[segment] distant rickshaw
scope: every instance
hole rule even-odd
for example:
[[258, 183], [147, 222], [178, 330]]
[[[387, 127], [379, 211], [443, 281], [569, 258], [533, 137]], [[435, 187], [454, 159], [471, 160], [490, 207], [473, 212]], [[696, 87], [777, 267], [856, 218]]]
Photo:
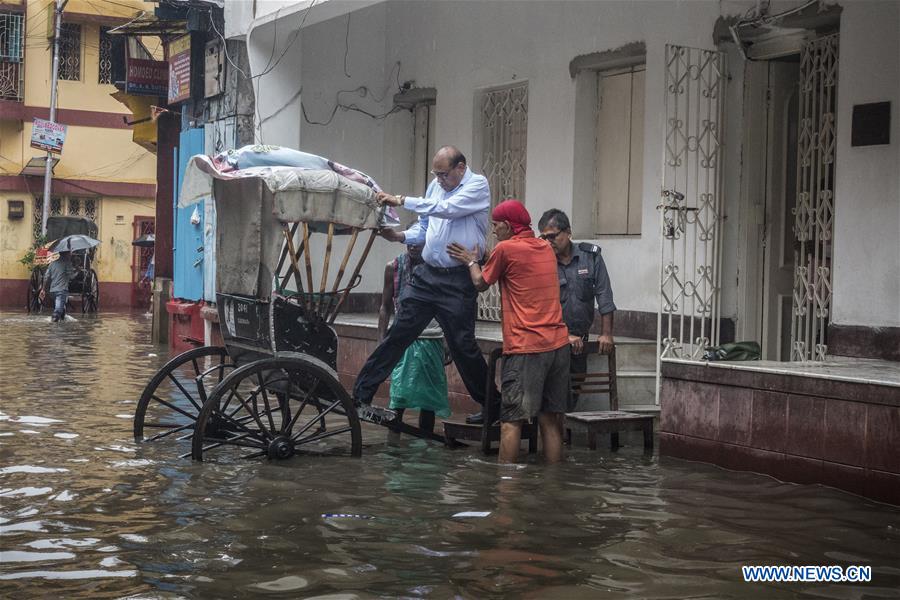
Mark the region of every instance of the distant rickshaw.
[[[86, 217], [66, 216], [52, 216], [47, 219], [47, 239], [53, 242], [49, 249], [51, 252], [70, 251], [72, 264], [75, 269], [75, 275], [69, 284], [69, 302], [80, 302], [82, 313], [90, 313], [97, 312], [99, 305], [99, 280], [92, 265], [95, 257], [96, 245], [92, 242], [85, 242], [83, 238], [96, 241], [98, 234], [98, 225]], [[44, 306], [39, 296], [44, 280], [46, 264], [34, 263], [27, 291], [26, 306], [29, 313], [41, 312]]]

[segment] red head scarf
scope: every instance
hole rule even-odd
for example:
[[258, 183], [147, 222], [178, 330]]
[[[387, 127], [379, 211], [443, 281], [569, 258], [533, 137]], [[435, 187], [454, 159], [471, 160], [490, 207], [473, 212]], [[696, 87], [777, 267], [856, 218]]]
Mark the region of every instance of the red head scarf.
[[531, 217], [527, 210], [520, 201], [513, 199], [508, 199], [498, 204], [494, 209], [492, 213], [492, 220], [497, 221], [506, 221], [510, 226], [514, 235], [531, 229]]

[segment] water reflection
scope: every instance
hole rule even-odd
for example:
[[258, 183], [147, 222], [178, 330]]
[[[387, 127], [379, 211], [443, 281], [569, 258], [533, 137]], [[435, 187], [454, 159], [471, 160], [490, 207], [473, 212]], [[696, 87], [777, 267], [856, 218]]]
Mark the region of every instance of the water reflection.
[[[786, 485], [765, 477], [643, 455], [637, 446], [617, 453], [574, 451], [566, 462], [549, 468], [537, 463], [502, 469], [473, 450], [450, 450], [415, 440], [388, 447], [383, 430], [366, 429], [364, 459], [329, 457], [196, 464], [176, 457], [187, 449], [174, 442], [137, 446], [131, 441], [131, 415], [144, 384], [167, 357], [165, 349], [148, 345], [149, 321], [143, 316], [103, 314], [52, 327], [42, 318], [0, 312], [0, 597], [122, 598], [327, 597], [593, 598], [612, 594], [638, 598], [732, 597], [803, 598], [891, 598], [900, 586], [900, 510], [823, 487]], [[739, 578], [741, 564], [861, 564], [874, 566], [873, 583], [748, 585]], [[461, 512], [488, 513], [482, 516], [454, 517]]]

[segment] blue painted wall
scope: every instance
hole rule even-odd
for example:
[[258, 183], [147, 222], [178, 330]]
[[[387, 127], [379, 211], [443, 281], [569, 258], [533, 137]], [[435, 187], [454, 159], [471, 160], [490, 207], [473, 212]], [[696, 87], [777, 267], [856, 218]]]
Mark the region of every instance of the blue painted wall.
[[[181, 208], [177, 207], [177, 196], [180, 192], [185, 169], [190, 158], [195, 155], [204, 153], [205, 139], [203, 127], [181, 131], [179, 146], [175, 154], [176, 196], [173, 200], [174, 204], [174, 245], [173, 252], [174, 258], [173, 273], [174, 297], [188, 300], [202, 300], [204, 293], [204, 202], [189, 207]], [[196, 209], [200, 221], [195, 224], [191, 223], [191, 218]]]

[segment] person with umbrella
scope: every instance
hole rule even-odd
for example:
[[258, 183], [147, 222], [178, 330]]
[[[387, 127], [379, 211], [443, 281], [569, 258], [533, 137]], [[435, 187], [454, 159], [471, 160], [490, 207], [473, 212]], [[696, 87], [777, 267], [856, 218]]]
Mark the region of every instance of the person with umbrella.
[[100, 241], [86, 235], [77, 234], [63, 237], [51, 246], [51, 250], [59, 255], [59, 259], [52, 262], [49, 267], [39, 296], [42, 301], [48, 291], [54, 299], [54, 309], [52, 317], [53, 323], [65, 319], [66, 307], [70, 283], [76, 273], [70, 257], [72, 252], [86, 251], [99, 245]]
[[48, 291], [54, 302], [54, 309], [52, 315], [52, 321], [57, 322], [65, 319], [66, 309], [70, 282], [76, 273], [70, 259], [70, 251], [58, 252], [58, 258], [50, 263], [44, 278], [43, 285], [38, 297], [43, 301]]

